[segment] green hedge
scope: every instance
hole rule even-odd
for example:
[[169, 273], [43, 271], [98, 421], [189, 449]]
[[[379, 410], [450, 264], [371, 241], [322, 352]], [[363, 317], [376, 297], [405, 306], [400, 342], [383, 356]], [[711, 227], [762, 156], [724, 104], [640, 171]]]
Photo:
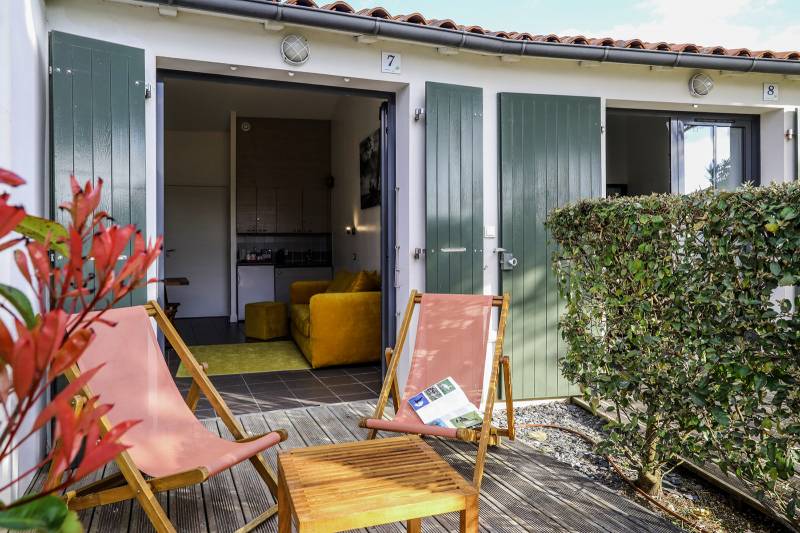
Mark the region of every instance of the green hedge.
[[564, 375], [583, 387], [588, 399], [609, 401], [616, 420], [603, 447], [634, 457], [639, 465], [639, 486], [658, 493], [662, 471], [678, 455], [697, 461], [710, 461], [735, 474], [796, 520], [798, 487], [789, 481], [800, 458], [800, 321], [793, 286], [800, 283], [800, 186], [794, 183], [757, 188], [746, 187], [733, 192], [705, 192], [682, 196], [664, 195], [588, 200], [552, 211], [546, 223], [559, 248], [554, 257], [554, 266], [567, 307], [559, 326], [570, 347], [562, 365]]

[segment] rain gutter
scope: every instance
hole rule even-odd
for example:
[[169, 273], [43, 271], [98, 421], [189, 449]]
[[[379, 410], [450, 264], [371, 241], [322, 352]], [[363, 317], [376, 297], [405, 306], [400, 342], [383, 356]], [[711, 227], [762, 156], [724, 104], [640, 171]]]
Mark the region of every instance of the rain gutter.
[[356, 35], [373, 35], [381, 38], [417, 42], [440, 47], [446, 47], [502, 56], [519, 56], [657, 66], [792, 75], [800, 75], [800, 60], [792, 60], [704, 54], [559, 43], [513, 40], [461, 31], [321, 9], [261, 0], [134, 0], [134, 3], [213, 13], [264, 21], [274, 21], [350, 33]]

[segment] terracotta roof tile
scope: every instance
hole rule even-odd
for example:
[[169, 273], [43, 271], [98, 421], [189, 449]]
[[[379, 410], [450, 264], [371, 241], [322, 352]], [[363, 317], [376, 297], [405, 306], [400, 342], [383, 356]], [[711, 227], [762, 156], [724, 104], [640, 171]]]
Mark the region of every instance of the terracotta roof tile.
[[458, 30], [458, 26], [455, 22], [450, 19], [432, 19], [428, 21], [428, 25], [431, 26], [439, 27], [452, 30]]
[[328, 10], [341, 12], [346, 13], [355, 13], [355, 11], [350, 5], [343, 1], [339, 0], [325, 5], [320, 9], [324, 9]]
[[385, 9], [381, 7], [377, 7], [373, 8], [368, 8], [359, 10], [356, 14], [362, 16], [366, 16], [384, 19], [390, 19], [392, 18], [389, 12]]
[[399, 21], [416, 24], [422, 25], [426, 25], [428, 24], [424, 16], [420, 14], [415, 12], [407, 15], [398, 15], [392, 18]]
[[327, 10], [356, 15], [373, 17], [420, 25], [433, 26], [448, 30], [461, 31], [503, 39], [523, 41], [533, 41], [569, 44], [583, 46], [595, 46], [666, 51], [684, 53], [763, 58], [800, 61], [800, 51], [751, 51], [746, 48], [727, 48], [720, 46], [702, 46], [691, 43], [678, 44], [663, 42], [649, 42], [638, 39], [619, 40], [610, 37], [600, 38], [593, 38], [582, 36], [559, 36], [554, 34], [534, 35], [529, 33], [497, 30], [489, 30], [477, 25], [466, 26], [458, 24], [450, 19], [427, 19], [420, 13], [393, 16], [384, 7], [376, 7], [355, 11], [346, 1], [338, 0], [319, 7], [313, 0], [278, 0], [286, 4]]
[[469, 33], [472, 33], [484, 35], [487, 33], [481, 26], [474, 25], [472, 26], [459, 26], [460, 31], [465, 31]]

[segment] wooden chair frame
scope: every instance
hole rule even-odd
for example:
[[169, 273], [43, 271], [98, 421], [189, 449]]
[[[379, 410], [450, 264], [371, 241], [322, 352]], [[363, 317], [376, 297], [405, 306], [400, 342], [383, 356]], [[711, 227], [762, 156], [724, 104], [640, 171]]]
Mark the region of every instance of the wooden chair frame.
[[[135, 498], [143, 508], [147, 516], [158, 533], [172, 533], [177, 531], [154, 494], [201, 483], [210, 477], [208, 471], [201, 467], [168, 476], [147, 479], [136, 466], [129, 453], [125, 450], [114, 459], [120, 471], [73, 491], [67, 492], [64, 497], [71, 510], [80, 510]], [[248, 442], [264, 436], [248, 434], [233, 414], [206, 374], [207, 366], [196, 360], [161, 307], [153, 300], [144, 306], [149, 316], [153, 318], [194, 380], [185, 400], [193, 412], [201, 393], [205, 396], [237, 442]], [[277, 499], [277, 476], [259, 452], [249, 459], [273, 496]], [[249, 532], [278, 512], [276, 504], [238, 530], [237, 533]], [[80, 409], [87, 398], [94, 396], [87, 385], [73, 403], [76, 409]], [[65, 374], [69, 381], [75, 380], [80, 374], [78, 367], [73, 365]], [[100, 420], [101, 431], [104, 435], [112, 427], [107, 417]], [[275, 431], [280, 434], [282, 442], [287, 438], [286, 430], [280, 429]]]
[[[490, 377], [485, 404], [484, 417], [480, 430], [461, 428], [457, 430], [457, 439], [478, 444], [478, 449], [472, 485], [479, 491], [482, 479], [488, 445], [499, 445], [502, 435], [514, 441], [515, 435], [513, 401], [509, 358], [503, 354], [503, 345], [509, 310], [510, 296], [506, 293], [502, 296], [493, 296], [492, 306], [500, 309], [497, 337], [494, 351]], [[423, 294], [412, 289], [394, 348], [386, 348], [385, 354], [387, 365], [387, 371], [372, 419], [382, 419], [391, 393], [395, 413], [399, 410], [399, 403], [402, 398], [399, 392], [396, 373], [400, 357], [393, 356], [401, 354], [409, 331], [415, 306], [421, 303]], [[497, 392], [499, 375], [502, 371], [503, 387], [508, 416], [507, 428], [499, 428], [492, 425], [492, 415]], [[367, 439], [375, 439], [378, 430], [370, 428]], [[359, 426], [366, 427], [366, 420], [362, 419]]]

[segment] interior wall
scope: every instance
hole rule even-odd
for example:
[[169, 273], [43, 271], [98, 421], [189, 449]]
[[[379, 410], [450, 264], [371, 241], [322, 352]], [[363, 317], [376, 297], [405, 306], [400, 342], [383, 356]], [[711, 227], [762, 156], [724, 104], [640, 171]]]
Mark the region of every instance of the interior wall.
[[[380, 205], [362, 210], [360, 204], [360, 171], [359, 148], [360, 143], [380, 126], [379, 111], [381, 100], [362, 97], [348, 96], [341, 98], [331, 122], [331, 170], [335, 180], [332, 196], [331, 222], [333, 261], [334, 271], [343, 270], [355, 271], [362, 270], [380, 270], [381, 264], [380, 252], [381, 248], [380, 233]], [[356, 235], [347, 235], [344, 229], [348, 226], [356, 227]]]
[[165, 130], [164, 147], [164, 179], [165, 185], [164, 208], [165, 224], [164, 249], [168, 251], [165, 260], [165, 277], [188, 277], [191, 285], [184, 287], [168, 287], [170, 300], [181, 303], [177, 317], [227, 316], [229, 312], [230, 284], [228, 228], [229, 168], [229, 134], [225, 131], [203, 131]]
[[644, 195], [654, 193], [669, 193], [671, 189], [670, 170], [670, 134], [667, 124], [668, 119], [664, 117], [608, 113], [607, 118], [607, 184], [626, 184], [630, 195]]

